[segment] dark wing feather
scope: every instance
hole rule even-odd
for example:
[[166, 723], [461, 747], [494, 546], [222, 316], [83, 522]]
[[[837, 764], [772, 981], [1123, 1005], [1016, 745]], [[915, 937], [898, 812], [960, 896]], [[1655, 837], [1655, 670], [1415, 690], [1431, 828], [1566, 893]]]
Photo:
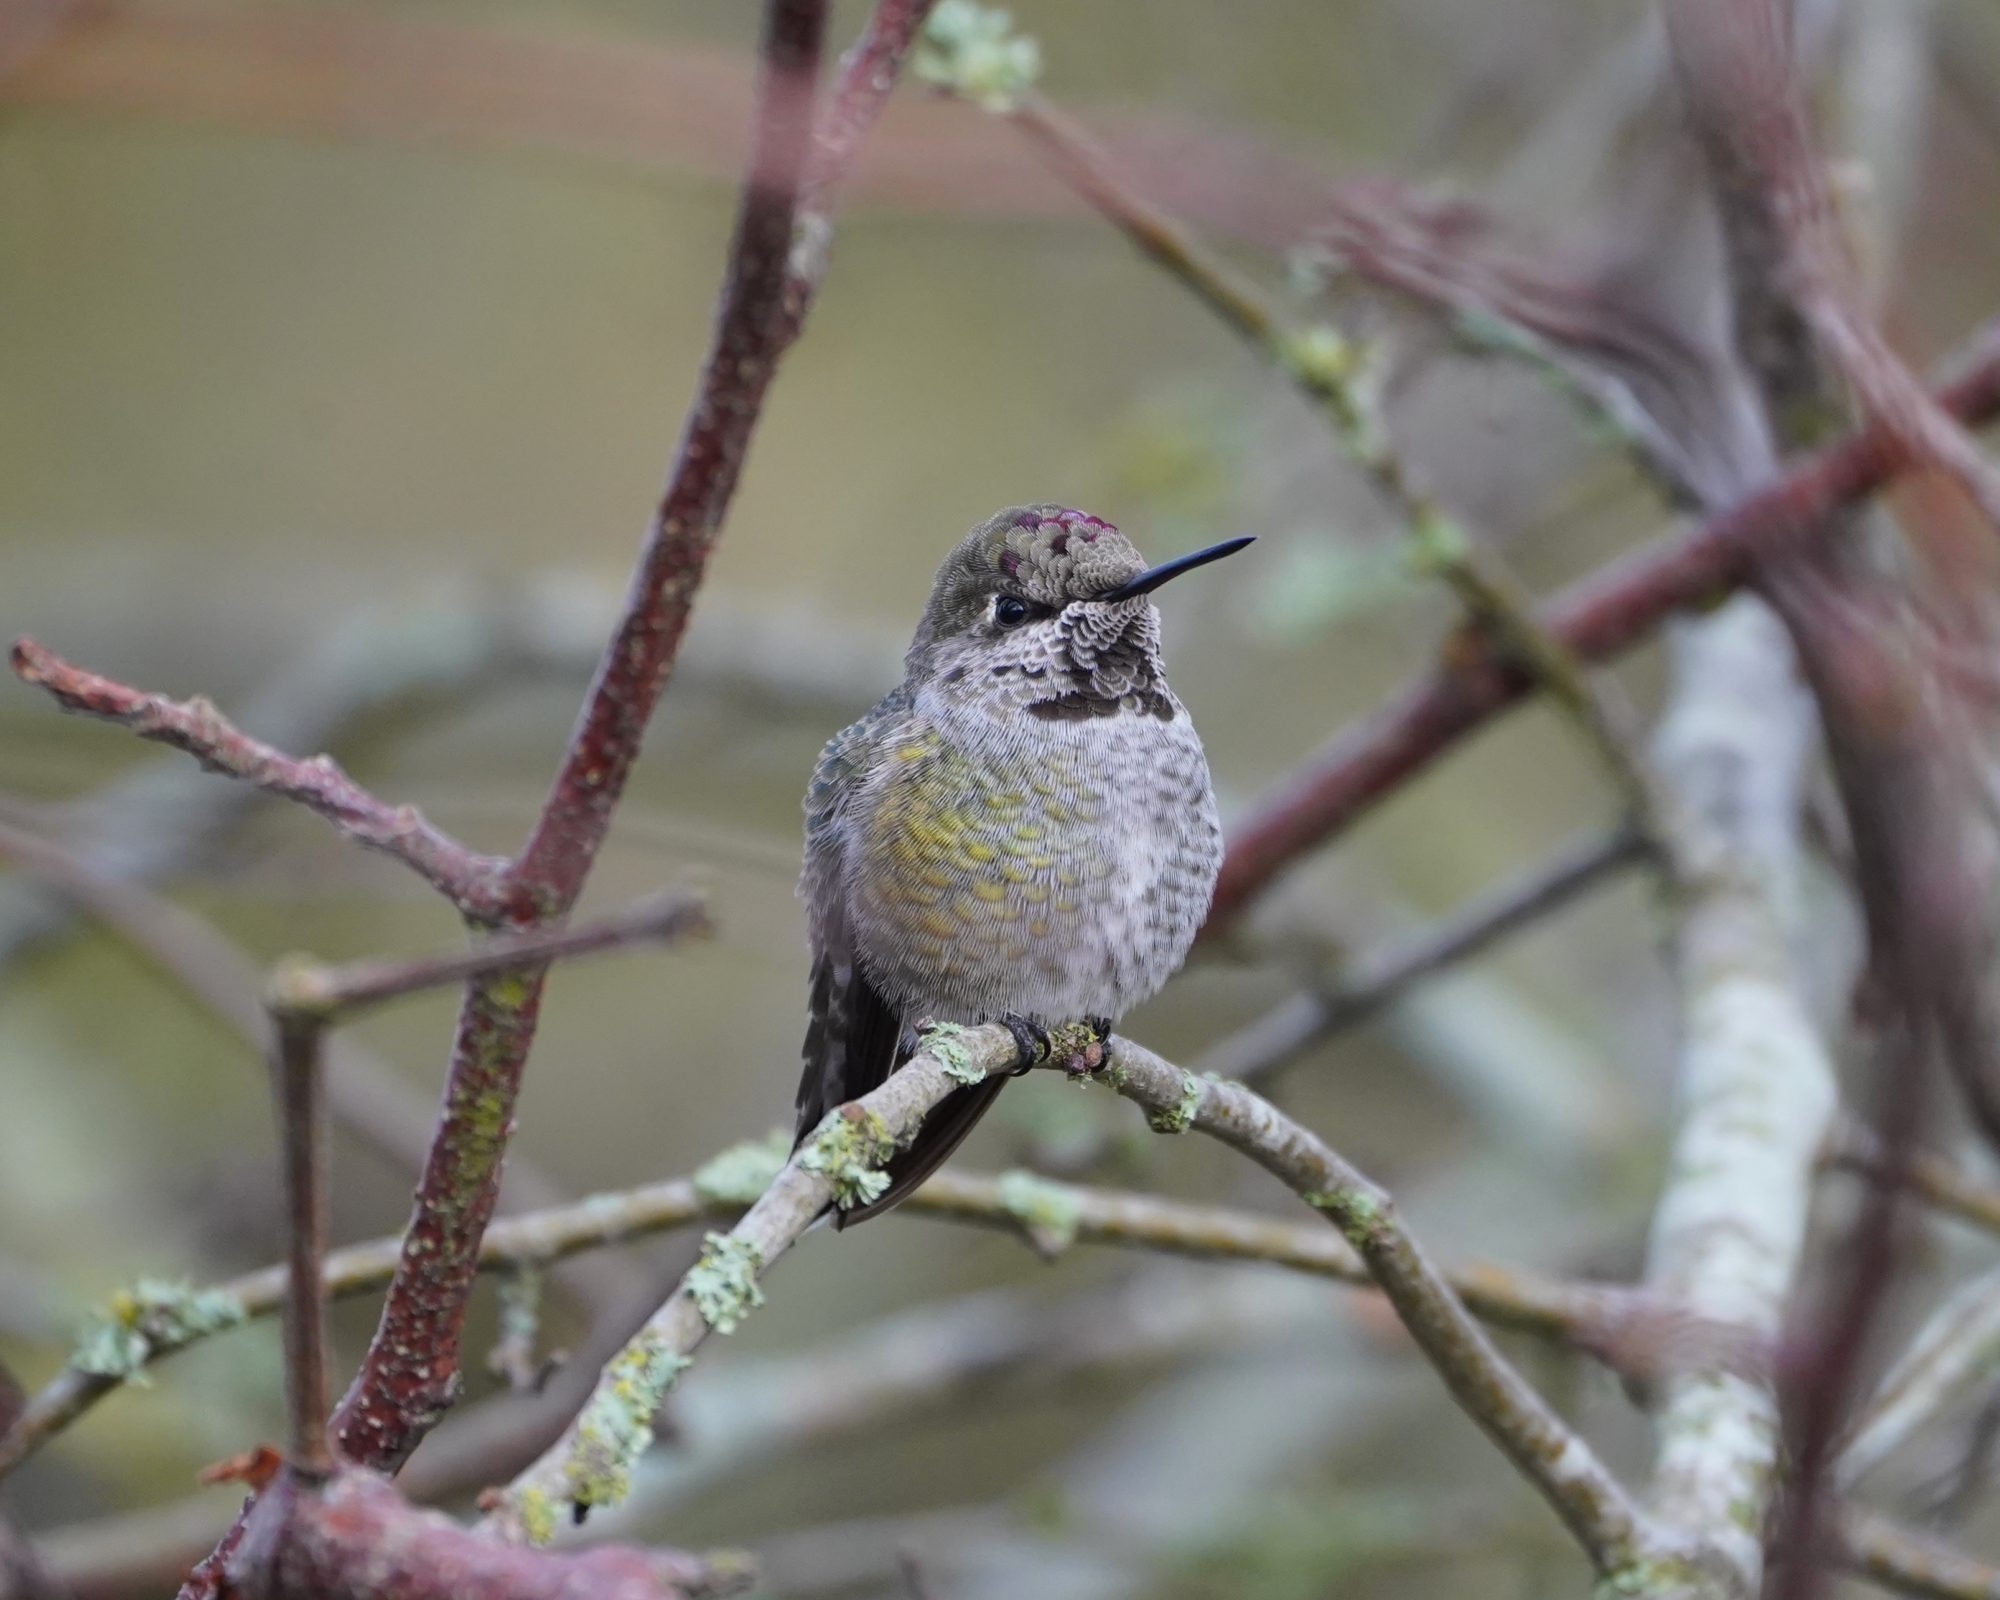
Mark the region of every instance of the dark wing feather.
[[891, 1181], [881, 1196], [869, 1203], [835, 1215], [836, 1227], [844, 1228], [892, 1209], [927, 1179], [947, 1159], [972, 1130], [1008, 1080], [1000, 1075], [953, 1091], [929, 1114], [912, 1144], [887, 1163], [884, 1169]]
[[[831, 1110], [878, 1087], [909, 1054], [911, 1043], [900, 1019], [853, 963], [822, 954], [814, 964], [811, 1019], [805, 1046], [805, 1067], [799, 1090], [795, 1146], [809, 1136]], [[1005, 1078], [991, 1078], [954, 1091], [927, 1117], [915, 1139], [884, 1166], [890, 1185], [874, 1202], [835, 1214], [836, 1225], [842, 1228], [885, 1212], [903, 1199], [941, 1165], [971, 1131], [1005, 1083]]]

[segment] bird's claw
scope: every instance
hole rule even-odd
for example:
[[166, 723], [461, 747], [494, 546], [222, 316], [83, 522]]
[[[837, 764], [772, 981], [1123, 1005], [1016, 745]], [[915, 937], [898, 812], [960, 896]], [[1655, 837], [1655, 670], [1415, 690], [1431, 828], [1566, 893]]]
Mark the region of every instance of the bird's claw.
[[1046, 1030], [1031, 1020], [1016, 1013], [1008, 1012], [1002, 1014], [998, 1019], [1013, 1035], [1019, 1053], [1013, 1075], [1023, 1075], [1049, 1058], [1051, 1051], [1051, 1040]]

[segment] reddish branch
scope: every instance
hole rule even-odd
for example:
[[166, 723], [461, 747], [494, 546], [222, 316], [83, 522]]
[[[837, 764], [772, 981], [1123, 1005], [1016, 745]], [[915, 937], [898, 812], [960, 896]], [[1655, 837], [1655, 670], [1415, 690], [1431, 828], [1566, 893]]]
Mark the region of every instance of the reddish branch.
[[[1959, 424], [1935, 403], [1867, 314], [1841, 232], [1826, 170], [1814, 146], [1802, 84], [1795, 69], [1790, 5], [1735, 0], [1676, 0], [1664, 12], [1697, 132], [1724, 204], [1760, 219], [1755, 227], [1730, 229], [1729, 248], [1739, 264], [1733, 275], [1764, 303], [1764, 321], [1782, 338], [1791, 323], [1808, 325], [1821, 353], [1840, 372], [1866, 410], [1911, 461], [1938, 468], [1960, 486], [1994, 528], [2000, 528], [2000, 477]], [[1797, 388], [1809, 400], [1820, 390], [1808, 348], [1791, 364]]]
[[757, 128], [712, 345], [667, 484], [642, 553], [625, 614], [608, 644], [554, 785], [516, 868], [517, 880], [555, 914], [574, 903], [640, 749], [644, 730], [664, 690], [742, 465], [767, 386], [797, 324], [784, 310], [812, 132], [813, 84], [824, 23], [824, 7], [799, 0], [778, 0], [767, 13]]
[[[825, 7], [810, 0], [775, 0], [766, 13], [757, 128], [713, 344], [623, 617], [604, 655], [551, 794], [509, 881], [517, 900], [537, 921], [565, 915], [580, 893], [679, 647], [689, 609], [738, 475], [769, 379], [784, 343], [782, 297], [805, 160]], [[415, 1205], [403, 1261], [388, 1293], [378, 1331], [335, 1417], [340, 1446], [351, 1459], [384, 1469], [398, 1466], [456, 1394], [464, 1316], [480, 1239], [497, 1197], [501, 1162], [539, 1009], [539, 975], [488, 979], [470, 985], [459, 1024], [440, 1127]]]
[[[813, 91], [824, 23], [823, 4], [775, 0], [767, 12], [755, 137], [712, 346], [619, 626], [608, 644], [554, 785], [508, 884], [518, 905], [537, 919], [561, 917], [574, 904], [640, 748], [643, 733], [667, 681], [777, 360], [797, 335], [823, 260], [824, 240], [802, 260], [794, 253], [806, 204], [822, 232], [832, 191], [886, 95], [926, 7], [886, 0], [848, 61], [824, 134], [813, 144]], [[539, 980], [517, 992], [476, 984], [467, 994], [447, 1090], [447, 1111], [412, 1221], [406, 1267], [390, 1290], [378, 1334], [340, 1411], [341, 1444], [356, 1458], [383, 1467], [400, 1462], [452, 1395], [465, 1302], [481, 1233], [497, 1192], [499, 1162], [536, 1020]]]
[[[1239, 823], [1231, 840], [1206, 930], [1211, 935], [1235, 919], [1294, 860], [1351, 824], [1375, 802], [1422, 770], [1460, 740], [1527, 695], [1532, 680], [1477, 637], [1455, 641], [1454, 652], [1383, 706], [1342, 732]], [[1688, 533], [1628, 555], [1562, 591], [1538, 613], [1549, 632], [1584, 662], [1602, 661], [1633, 647], [1672, 612], [1697, 607], [1744, 583], [1759, 561], [1802, 547], [1831, 513], [1874, 492], [1907, 463], [1888, 431], [1877, 424], [1804, 460], [1781, 479]], [[2000, 323], [1977, 336], [1968, 372], [1935, 396], [1944, 409], [1968, 423], [1982, 423], [2000, 412]]]
[[566, 1600], [685, 1600], [732, 1592], [749, 1572], [721, 1570], [687, 1554], [609, 1546], [581, 1552], [552, 1552], [504, 1544], [460, 1527], [441, 1515], [412, 1508], [384, 1478], [349, 1468], [321, 1486], [284, 1473], [256, 1503], [228, 1572], [232, 1591], [266, 1600]]
[[[680, 647], [691, 605], [732, 495], [775, 363], [793, 340], [821, 277], [830, 195], [885, 98], [929, 6], [918, 0], [885, 0], [847, 63], [833, 108], [816, 134], [812, 112], [826, 14], [824, 0], [769, 0], [762, 43], [755, 135], [711, 348], [620, 624], [608, 644], [552, 790], [520, 857], [510, 864], [478, 856], [429, 827], [414, 811], [384, 806], [324, 760], [296, 761], [238, 732], [203, 702], [176, 703], [79, 671], [25, 640], [14, 652], [20, 676], [51, 689], [66, 707], [106, 717], [194, 754], [203, 764], [311, 805], [356, 839], [403, 858], [474, 920], [533, 928], [562, 920], [578, 898]], [[540, 971], [491, 973], [477, 961], [449, 966], [448, 976], [471, 976], [455, 1037], [441, 1114], [376, 1335], [333, 1420], [334, 1447], [343, 1459], [382, 1470], [398, 1467], [456, 1395], [464, 1317], [481, 1238], [498, 1196], [500, 1169], [542, 992]], [[182, 1592], [213, 1595], [248, 1525], [241, 1521]]]
[[319, 1049], [323, 1018], [288, 1012], [274, 1005], [276, 1073], [283, 1158], [283, 1183], [288, 1222], [287, 1289], [284, 1324], [288, 1408], [291, 1425], [290, 1461], [294, 1468], [316, 1480], [324, 1479], [333, 1466], [327, 1432], [330, 1393], [323, 1270], [329, 1232], [324, 1076]]
[[25, 637], [12, 647], [12, 669], [25, 683], [47, 689], [64, 709], [116, 722], [146, 739], [158, 741], [193, 756], [203, 767], [296, 801], [323, 816], [349, 838], [402, 860], [474, 921], [494, 921], [500, 909], [506, 860], [477, 853], [432, 826], [411, 806], [390, 806], [361, 788], [329, 758], [294, 759], [239, 731], [203, 697], [181, 702], [135, 689], [71, 664]]

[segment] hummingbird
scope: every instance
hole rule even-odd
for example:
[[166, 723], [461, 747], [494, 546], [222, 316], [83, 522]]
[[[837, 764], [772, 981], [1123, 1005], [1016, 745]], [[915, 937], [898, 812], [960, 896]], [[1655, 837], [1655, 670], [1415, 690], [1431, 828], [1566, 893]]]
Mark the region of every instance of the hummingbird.
[[[1208, 910], [1224, 849], [1209, 769], [1201, 742], [1163, 674], [1155, 588], [1252, 542], [1240, 536], [1153, 567], [1112, 524], [1068, 507], [1040, 504], [1005, 509], [971, 530], [942, 562], [905, 660], [904, 681], [823, 748], [805, 798], [805, 857], [799, 892], [807, 908], [812, 962], [796, 1139], [802, 1144], [830, 1110], [879, 1086], [913, 1051], [921, 1022], [1006, 1023], [1028, 1064], [1046, 1047], [1046, 1028], [1088, 1019], [1104, 1034], [1124, 1011], [1155, 993], [1180, 966]], [[887, 1211], [932, 1173], [967, 1135], [1007, 1081], [1002, 1075], [953, 1091], [887, 1166], [888, 1187], [874, 1200], [834, 1216], [840, 1226]]]

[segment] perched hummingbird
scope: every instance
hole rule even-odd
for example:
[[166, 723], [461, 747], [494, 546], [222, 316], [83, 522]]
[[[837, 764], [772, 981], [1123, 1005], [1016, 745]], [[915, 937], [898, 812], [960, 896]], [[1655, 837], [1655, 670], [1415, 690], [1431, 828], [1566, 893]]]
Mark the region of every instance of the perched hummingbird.
[[[803, 1142], [830, 1109], [878, 1087], [913, 1050], [919, 1021], [1007, 1022], [1028, 1056], [1041, 1029], [1085, 1018], [1110, 1022], [1157, 991], [1181, 963], [1209, 907], [1223, 849], [1209, 771], [1199, 738], [1163, 674], [1154, 588], [1251, 542], [1239, 537], [1152, 568], [1113, 525], [1069, 508], [1037, 505], [1003, 510], [963, 537], [941, 566], [905, 661], [905, 681], [824, 747], [806, 796], [805, 863], [799, 890], [808, 910], [813, 970], [796, 1131]], [[889, 1186], [879, 1198], [836, 1217], [843, 1225], [889, 1209], [942, 1163], [992, 1102], [1006, 1079], [995, 1077], [951, 1094], [888, 1166]]]

